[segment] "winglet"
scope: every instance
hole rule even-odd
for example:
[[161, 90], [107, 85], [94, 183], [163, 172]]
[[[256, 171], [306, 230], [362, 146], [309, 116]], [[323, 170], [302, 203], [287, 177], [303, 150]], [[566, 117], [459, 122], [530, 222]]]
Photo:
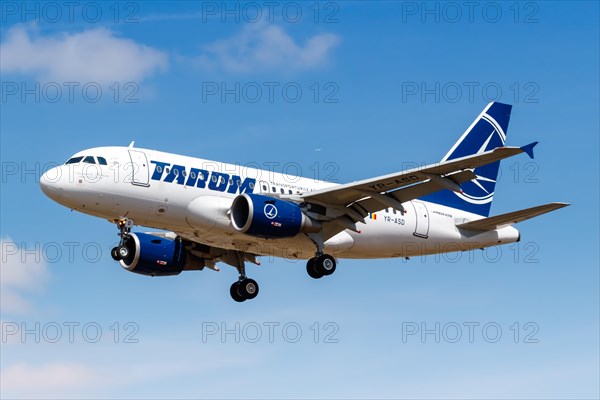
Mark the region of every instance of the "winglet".
[[521, 147], [522, 150], [527, 153], [530, 158], [534, 160], [534, 156], [533, 149], [539, 142], [536, 141]]

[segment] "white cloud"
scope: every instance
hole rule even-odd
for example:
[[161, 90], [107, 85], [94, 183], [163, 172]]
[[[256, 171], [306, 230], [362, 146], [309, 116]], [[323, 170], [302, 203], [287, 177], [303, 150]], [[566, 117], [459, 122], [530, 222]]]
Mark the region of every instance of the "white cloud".
[[[172, 392], [172, 388], [163, 385], [151, 386], [157, 382], [167, 382], [175, 378], [202, 375], [206, 377], [217, 372], [230, 370], [234, 368], [249, 368], [256, 365], [264, 353], [252, 349], [241, 354], [231, 347], [225, 354], [220, 350], [203, 350], [197, 353], [194, 349], [195, 343], [187, 343], [182, 347], [172, 348], [172, 342], [161, 342], [159, 346], [154, 346], [157, 342], [134, 349], [128, 348], [119, 353], [111, 352], [109, 347], [93, 348], [81, 348], [80, 353], [86, 357], [87, 361], [59, 360], [46, 362], [49, 352], [39, 352], [42, 360], [10, 363], [0, 370], [0, 398], [104, 398], [115, 397], [114, 393], [120, 393], [122, 397], [131, 397], [133, 392], [135, 397], [148, 398], [156, 389], [164, 392], [153, 393], [155, 397], [163, 398], [165, 390]], [[183, 360], [170, 354], [172, 350], [180, 354], [189, 354], [191, 350], [197, 358]], [[214, 384], [211, 391], [218, 391], [218, 385]], [[63, 347], [65, 354], [73, 351]], [[205, 384], [219, 380], [212, 378]]]
[[153, 74], [158, 70], [165, 70], [168, 64], [168, 57], [166, 53], [128, 39], [118, 37], [110, 30], [103, 28], [91, 29], [76, 33], [63, 33], [49, 37], [42, 36], [32, 26], [18, 25], [7, 31], [5, 40], [0, 44], [0, 71], [4, 74], [13, 72], [33, 75], [38, 79], [52, 81], [95, 82], [99, 83], [139, 81]]
[[219, 40], [204, 46], [203, 52], [196, 60], [198, 65], [209, 69], [222, 68], [231, 72], [244, 72], [260, 70], [300, 70], [309, 69], [321, 66], [327, 63], [331, 50], [341, 42], [340, 36], [328, 33], [318, 34], [306, 40], [303, 45], [299, 44], [281, 28], [277, 26], [258, 23], [246, 25], [239, 34], [230, 38]]
[[16, 243], [9, 238], [0, 239], [1, 256], [0, 259], [0, 308], [4, 314], [5, 312], [14, 313], [25, 313], [31, 310], [31, 304], [26, 298], [24, 294], [38, 291], [42, 288], [48, 277], [47, 264], [40, 248], [22, 249]]
[[54, 397], [58, 392], [61, 393], [75, 389], [85, 387], [96, 380], [96, 373], [92, 368], [80, 363], [62, 363], [58, 362], [41, 366], [34, 366], [23, 363], [17, 363], [2, 369], [2, 391], [4, 394], [15, 393], [38, 395], [45, 393], [45, 397]]

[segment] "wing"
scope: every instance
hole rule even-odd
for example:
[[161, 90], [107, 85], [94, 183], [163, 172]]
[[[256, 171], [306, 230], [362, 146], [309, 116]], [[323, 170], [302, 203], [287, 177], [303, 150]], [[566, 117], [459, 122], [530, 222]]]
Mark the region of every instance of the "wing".
[[368, 214], [390, 207], [405, 213], [402, 203], [445, 189], [461, 192], [460, 184], [475, 179], [474, 169], [525, 152], [532, 157], [532, 148], [538, 143], [533, 143], [522, 147], [498, 147], [492, 150], [414, 169], [323, 189], [295, 196], [285, 196], [289, 199], [307, 203], [310, 216], [325, 222], [334, 222], [324, 226], [324, 235], [326, 239], [345, 229], [358, 230], [355, 225], [358, 221], [364, 223]]

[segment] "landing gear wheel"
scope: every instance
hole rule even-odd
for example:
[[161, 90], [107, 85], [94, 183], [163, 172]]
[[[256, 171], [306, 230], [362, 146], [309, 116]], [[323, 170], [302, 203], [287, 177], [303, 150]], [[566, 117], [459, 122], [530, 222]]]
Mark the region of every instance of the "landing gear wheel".
[[324, 254], [316, 258], [316, 270], [320, 273], [325, 276], [331, 275], [335, 271], [336, 267], [336, 262], [332, 255]]
[[306, 269], [309, 276], [314, 279], [319, 279], [323, 277], [323, 274], [319, 273], [316, 269], [317, 260], [316, 258], [312, 258], [307, 261]]
[[233, 299], [237, 302], [241, 302], [253, 299], [258, 295], [259, 289], [257, 282], [252, 279], [246, 278], [232, 284], [230, 288], [230, 294]]
[[259, 289], [257, 282], [252, 279], [247, 278], [239, 282], [239, 286], [238, 291], [244, 298], [249, 300], [254, 298], [258, 295]]
[[118, 252], [118, 247], [113, 247], [111, 250], [111, 256], [115, 261], [119, 261], [121, 260]]
[[117, 251], [119, 259], [124, 259], [128, 257], [130, 252], [128, 247], [124, 246], [126, 245], [120, 245], [122, 246], [118, 246]]
[[331, 275], [335, 271], [336, 267], [336, 262], [334, 258], [330, 255], [326, 254], [322, 254], [322, 255], [309, 259], [307, 263], [307, 271], [310, 277], [315, 279], [319, 279], [325, 276]]
[[246, 300], [247, 299], [243, 296], [242, 296], [239, 290], [240, 288], [240, 282], [235, 282], [231, 285], [230, 290], [230, 294], [233, 300], [237, 302], [242, 302]]
[[257, 282], [252, 279], [247, 278], [245, 270], [245, 261], [248, 256], [246, 253], [236, 251], [234, 259], [228, 262], [237, 269], [239, 273], [239, 280], [231, 285], [230, 292], [231, 297], [237, 302], [242, 302], [246, 300], [254, 299], [258, 295], [259, 289]]

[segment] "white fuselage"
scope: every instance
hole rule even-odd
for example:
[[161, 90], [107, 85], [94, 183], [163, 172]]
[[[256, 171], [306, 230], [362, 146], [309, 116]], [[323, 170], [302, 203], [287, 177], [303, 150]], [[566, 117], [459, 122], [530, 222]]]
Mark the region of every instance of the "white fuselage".
[[[137, 225], [172, 231], [184, 238], [200, 243], [227, 249], [241, 249], [254, 254], [303, 259], [312, 258], [315, 253], [315, 244], [308, 235], [302, 233], [287, 239], [266, 239], [255, 237], [236, 231], [230, 221], [229, 210], [234, 199], [242, 192], [278, 196], [287, 196], [312, 191], [336, 185], [327, 182], [152, 150], [123, 147], [97, 147], [77, 153], [73, 158], [84, 157], [81, 161], [63, 165], [48, 171], [41, 178], [42, 189], [52, 199], [70, 208], [114, 222], [123, 218], [130, 218]], [[339, 258], [379, 258], [402, 257], [467, 250], [514, 242], [519, 239], [519, 231], [509, 226], [498, 230], [479, 233], [460, 231], [455, 225], [483, 217], [441, 205], [416, 200], [404, 203], [405, 213], [389, 208], [369, 215], [363, 223], [356, 224], [359, 231], [345, 230], [325, 241], [325, 251]], [[83, 161], [88, 156], [93, 156], [93, 163]], [[99, 156], [107, 162], [99, 164]]]

